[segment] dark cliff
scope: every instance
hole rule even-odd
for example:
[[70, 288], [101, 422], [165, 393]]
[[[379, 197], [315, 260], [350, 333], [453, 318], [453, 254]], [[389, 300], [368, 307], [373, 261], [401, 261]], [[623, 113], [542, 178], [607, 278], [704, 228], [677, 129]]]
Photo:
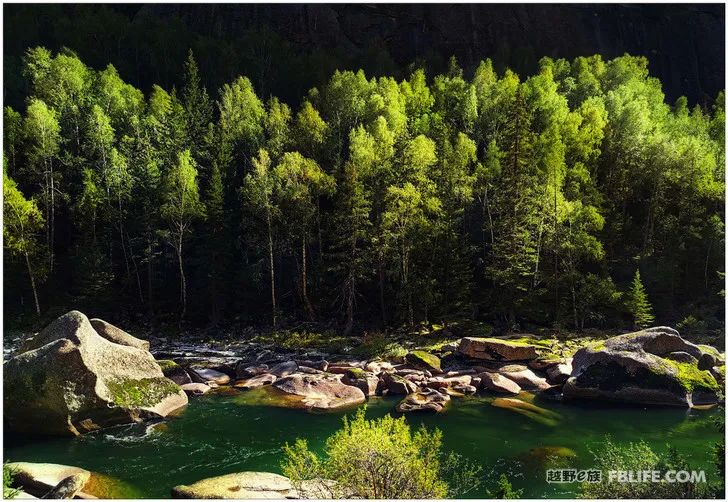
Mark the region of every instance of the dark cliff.
[[24, 85], [20, 76], [20, 57], [27, 46], [45, 45], [56, 50], [64, 45], [76, 51], [84, 60], [97, 67], [112, 61], [125, 79], [147, 91], [151, 83], [173, 86], [189, 46], [195, 50], [208, 86], [215, 88], [239, 74], [249, 75], [262, 95], [275, 94], [289, 101], [298, 99], [308, 88], [322, 83], [334, 69], [364, 68], [368, 74], [392, 74], [403, 78], [412, 64], [426, 66], [430, 72], [443, 71], [451, 54], [469, 71], [482, 59], [491, 57], [498, 68], [510, 67], [522, 74], [533, 73], [541, 56], [570, 58], [598, 53], [609, 59], [627, 52], [648, 57], [652, 74], [661, 79], [669, 101], [686, 94], [691, 103], [703, 102], [724, 88], [724, 5], [576, 5], [524, 4], [420, 5], [413, 4], [341, 5], [309, 4], [275, 5], [156, 4], [152, 5], [4, 5], [6, 99], [13, 104], [23, 99]]

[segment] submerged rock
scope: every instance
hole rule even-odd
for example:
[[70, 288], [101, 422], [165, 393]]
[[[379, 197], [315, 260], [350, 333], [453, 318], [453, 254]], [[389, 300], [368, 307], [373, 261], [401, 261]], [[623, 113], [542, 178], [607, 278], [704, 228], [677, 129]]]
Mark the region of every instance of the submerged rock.
[[161, 418], [187, 404], [187, 396], [178, 385], [165, 377], [160, 367], [149, 352], [133, 347], [113, 343], [98, 335], [85, 315], [77, 311], [71, 311], [57, 319], [26, 344], [27, 350], [11, 359], [4, 366], [4, 414], [7, 425], [13, 430], [44, 434], [75, 435], [113, 425], [138, 421], [145, 418]]
[[533, 345], [521, 342], [505, 340], [494, 338], [483, 338], [465, 337], [461, 339], [458, 349], [459, 353], [470, 358], [499, 361], [523, 361], [535, 359], [539, 356], [536, 351], [537, 347]]
[[303, 406], [310, 409], [328, 410], [352, 406], [364, 403], [366, 399], [361, 389], [342, 383], [336, 376], [326, 375], [295, 374], [277, 380], [272, 386], [285, 393], [301, 397]]
[[657, 405], [690, 406], [716, 403], [723, 399], [723, 390], [710, 371], [700, 369], [699, 365], [680, 355], [675, 358], [674, 354], [685, 352], [699, 362], [707, 351], [681, 338], [675, 329], [664, 327], [657, 327], [629, 334], [617, 336], [581, 349], [574, 356], [572, 377], [567, 380], [563, 392], [565, 398], [583, 398]]
[[492, 406], [510, 410], [528, 417], [545, 425], [552, 426], [556, 426], [561, 417], [556, 413], [519, 399], [513, 398], [496, 398], [491, 403]]

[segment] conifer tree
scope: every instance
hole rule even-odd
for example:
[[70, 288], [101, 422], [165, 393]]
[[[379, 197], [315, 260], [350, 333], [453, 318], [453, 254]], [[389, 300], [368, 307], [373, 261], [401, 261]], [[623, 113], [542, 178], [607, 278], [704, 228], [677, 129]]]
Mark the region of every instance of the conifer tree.
[[641, 280], [639, 268], [633, 277], [627, 297], [627, 308], [633, 317], [635, 326], [639, 328], [644, 328], [649, 326], [653, 323], [654, 319], [653, 311], [646, 292]]

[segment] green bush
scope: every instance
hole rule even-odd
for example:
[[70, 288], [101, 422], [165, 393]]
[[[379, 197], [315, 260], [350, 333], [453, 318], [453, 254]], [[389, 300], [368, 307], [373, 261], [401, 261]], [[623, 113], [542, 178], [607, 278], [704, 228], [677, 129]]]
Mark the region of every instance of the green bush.
[[6, 461], [3, 465], [3, 499], [11, 499], [16, 497], [19, 492], [19, 490], [12, 488], [12, 484], [14, 476], [14, 471]]
[[694, 470], [677, 450], [668, 446], [668, 452], [661, 456], [657, 454], [643, 441], [621, 445], [614, 443], [611, 437], [607, 436], [601, 448], [592, 452], [595, 459], [594, 468], [602, 471], [602, 479], [600, 483], [582, 483], [580, 497], [590, 499], [665, 499], [688, 498], [710, 498], [710, 489], [707, 483], [674, 483], [645, 481], [647, 482], [620, 482], [616, 480], [609, 481], [608, 471], [658, 471], [662, 473], [671, 470]]
[[353, 419], [344, 418], [344, 427], [328, 438], [322, 457], [310, 450], [306, 441], [300, 438], [292, 445], [284, 445], [285, 458], [282, 464], [283, 471], [299, 490], [314, 487], [319, 499], [323, 494], [337, 498], [414, 499], [456, 497], [478, 487], [480, 468], [463, 461], [460, 457], [452, 455], [446, 456], [441, 452], [442, 433], [437, 429], [430, 432], [424, 427], [412, 432], [404, 417], [396, 418], [387, 415], [380, 419], [366, 420], [363, 407], [357, 411]]
[[513, 489], [512, 485], [509, 480], [505, 473], [501, 475], [498, 481], [496, 489], [488, 492], [488, 497], [496, 499], [520, 499], [523, 490], [517, 490]]

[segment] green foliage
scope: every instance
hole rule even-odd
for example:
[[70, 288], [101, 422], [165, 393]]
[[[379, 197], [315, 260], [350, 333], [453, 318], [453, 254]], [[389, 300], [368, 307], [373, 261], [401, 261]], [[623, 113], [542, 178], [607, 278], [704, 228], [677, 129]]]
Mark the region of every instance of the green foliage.
[[13, 469], [8, 463], [7, 459], [3, 464], [3, 499], [11, 499], [15, 498], [18, 494], [20, 490], [13, 488], [12, 485], [15, 471]]
[[[649, 75], [646, 58], [627, 55], [607, 61], [598, 55], [567, 60], [543, 58], [536, 73], [522, 78], [510, 70], [496, 71], [491, 60], [482, 61], [469, 79], [453, 58], [446, 74], [429, 76], [417, 68], [403, 81], [387, 76], [369, 77], [362, 71], [335, 71], [324, 85], [308, 92], [294, 109], [241, 75], [209, 94], [194, 55], [188, 51], [178, 92], [153, 85], [148, 96], [123, 81], [125, 72], [110, 65], [95, 71], [67, 48], [55, 53], [39, 46], [27, 50], [23, 71], [29, 92], [24, 113], [4, 109], [4, 154], [8, 174], [43, 216], [34, 220], [29, 264], [57, 305], [100, 298], [165, 318], [176, 308], [174, 278], [178, 276], [183, 314], [189, 290], [192, 322], [217, 324], [231, 314], [253, 322], [263, 316], [274, 322], [302, 319], [341, 322], [346, 336], [377, 319], [382, 329], [472, 318], [510, 329], [522, 323], [557, 327], [621, 329], [625, 303], [638, 326], [649, 325], [655, 316], [669, 323], [684, 318], [683, 331], [702, 336], [719, 334], [723, 307], [724, 94], [708, 105], [690, 108], [685, 99], [666, 104], [659, 82]], [[650, 280], [649, 302], [639, 279], [621, 296], [635, 261]], [[7, 263], [10, 276], [26, 275], [24, 259]], [[14, 301], [7, 304], [18, 315], [30, 302]], [[269, 76], [270, 61], [250, 70]], [[293, 61], [279, 63], [293, 76]], [[204, 65], [205, 73], [227, 73]]]
[[489, 497], [496, 499], [517, 499], [521, 498], [522, 490], [517, 490], [513, 489], [512, 485], [509, 480], [506, 474], [501, 474], [498, 481], [497, 486], [494, 490], [488, 492]]
[[[306, 441], [299, 439], [292, 445], [284, 445], [285, 459], [282, 463], [282, 470], [299, 488], [304, 481], [313, 481], [336, 498], [349, 497], [382, 499], [387, 498], [435, 498], [456, 497], [464, 492], [461, 488], [476, 489], [479, 483], [479, 469], [455, 457], [444, 457], [441, 451], [442, 434], [437, 430], [430, 432], [424, 427], [412, 432], [404, 417], [396, 419], [388, 415], [379, 419], [365, 420], [365, 409], [358, 409], [352, 420], [345, 416], [343, 428], [328, 438], [322, 457], [310, 450]], [[462, 477], [445, 481], [443, 473], [458, 471]], [[334, 484], [324, 484], [319, 480], [333, 480]]]
[[628, 310], [633, 317], [635, 327], [642, 328], [650, 326], [654, 322], [654, 317], [651, 304], [650, 304], [644, 287], [642, 283], [639, 270], [637, 270], [630, 285], [626, 300], [626, 306]]
[[685, 458], [675, 449], [668, 446], [668, 453], [659, 456], [645, 442], [631, 443], [621, 445], [614, 442], [610, 436], [606, 436], [600, 447], [592, 452], [595, 461], [594, 468], [602, 471], [602, 481], [598, 483], [582, 483], [581, 488], [580, 498], [596, 499], [601, 498], [625, 499], [644, 498], [663, 498], [667, 499], [682, 498], [706, 498], [708, 494], [708, 488], [706, 484], [693, 482], [681, 483], [671, 483], [664, 481], [656, 483], [649, 480], [641, 482], [627, 483], [611, 480], [605, 475], [610, 471], [630, 471], [635, 473], [641, 471], [658, 471], [663, 473], [669, 470], [693, 470]]

